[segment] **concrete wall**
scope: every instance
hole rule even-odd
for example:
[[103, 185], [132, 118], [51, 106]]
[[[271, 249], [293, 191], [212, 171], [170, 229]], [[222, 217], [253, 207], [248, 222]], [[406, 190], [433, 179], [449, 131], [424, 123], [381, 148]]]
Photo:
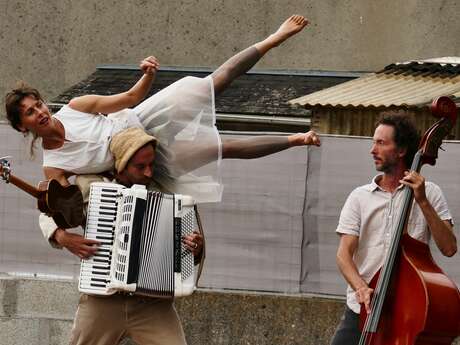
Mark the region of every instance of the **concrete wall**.
[[[320, 298], [309, 296], [296, 296], [227, 292], [199, 291], [190, 297], [176, 300], [176, 306], [182, 321], [188, 344], [195, 345], [327, 345], [344, 307], [343, 300]], [[78, 299], [77, 284], [71, 281], [24, 279], [1, 277], [0, 282], [0, 344], [5, 345], [60, 345], [68, 343], [74, 315]], [[122, 345], [133, 345], [132, 341], [125, 341]]]
[[[199, 290], [191, 296], [175, 300], [175, 304], [182, 321], [188, 345], [328, 345], [344, 308], [344, 300], [303, 295], [292, 296], [281, 294], [257, 294], [245, 292]], [[53, 280], [25, 279], [4, 276], [0, 278], [0, 345], [62, 345], [68, 342], [78, 299], [77, 284], [69, 280]], [[120, 345], [137, 345], [126, 338]], [[452, 345], [460, 345], [459, 337]]]
[[17, 79], [23, 79], [41, 89], [46, 97], [52, 97], [92, 72], [99, 63], [120, 63], [137, 64], [140, 59], [151, 54], [156, 55], [164, 66], [216, 66], [228, 57], [272, 32], [282, 20], [292, 13], [302, 13], [312, 20], [308, 30], [271, 53], [256, 68], [362, 71], [374, 70], [396, 61], [444, 56], [460, 55], [458, 16], [460, 12], [460, 3], [455, 0], [430, 1], [426, 0], [388, 1], [348, 0], [341, 1], [333, 0], [316, 1], [310, 0], [255, 0], [248, 2], [239, 0], [178, 0], [166, 1], [127, 0], [84, 0], [80, 1], [64, 0], [0, 0], [0, 76], [0, 94], [11, 88]]

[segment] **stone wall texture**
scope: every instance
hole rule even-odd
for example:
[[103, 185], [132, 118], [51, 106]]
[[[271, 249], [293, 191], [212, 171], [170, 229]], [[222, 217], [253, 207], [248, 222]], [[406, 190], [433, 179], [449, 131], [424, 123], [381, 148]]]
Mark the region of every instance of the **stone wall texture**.
[[373, 71], [393, 62], [444, 56], [460, 56], [459, 26], [460, 3], [455, 0], [430, 1], [422, 0], [399, 1], [335, 0], [314, 1], [310, 0], [255, 0], [250, 2], [238, 0], [151, 0], [103, 0], [20, 0], [16, 1], [0, 0], [0, 76], [0, 94], [2, 95], [19, 80], [24, 80], [42, 90], [46, 97], [51, 98], [94, 71], [97, 64], [136, 64], [145, 56], [156, 55], [164, 66], [192, 66], [215, 67], [233, 54], [258, 41], [275, 30], [282, 21], [293, 13], [303, 14], [312, 21], [307, 30], [270, 53], [255, 67], [266, 69], [289, 69], [347, 71]]

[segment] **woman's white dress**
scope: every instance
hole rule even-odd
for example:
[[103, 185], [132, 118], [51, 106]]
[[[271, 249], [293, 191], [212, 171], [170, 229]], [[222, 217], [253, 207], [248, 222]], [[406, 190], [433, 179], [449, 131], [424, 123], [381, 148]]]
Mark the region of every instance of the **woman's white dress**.
[[212, 78], [185, 77], [148, 98], [133, 109], [126, 109], [120, 112], [106, 116], [97, 116], [76, 111], [65, 105], [56, 115], [65, 128], [65, 143], [61, 148], [53, 150], [43, 150], [43, 165], [62, 169], [78, 174], [97, 174], [113, 168], [114, 160], [109, 148], [111, 138], [119, 132], [133, 126], [141, 126], [158, 140], [154, 168], [154, 181], [172, 193], [190, 195], [199, 203], [220, 201], [223, 188], [221, 181], [220, 166], [222, 157], [220, 136], [215, 125], [216, 118], [215, 113], [213, 82]]

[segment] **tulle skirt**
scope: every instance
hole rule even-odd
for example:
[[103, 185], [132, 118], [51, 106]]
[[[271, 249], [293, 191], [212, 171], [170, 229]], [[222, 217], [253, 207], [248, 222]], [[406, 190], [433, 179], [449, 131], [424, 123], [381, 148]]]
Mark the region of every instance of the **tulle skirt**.
[[169, 192], [193, 196], [197, 203], [216, 202], [221, 200], [223, 188], [220, 170], [222, 155], [221, 140], [215, 124], [216, 120], [214, 98], [213, 81], [210, 76], [205, 78], [187, 77], [181, 79], [147, 99], [133, 109], [147, 132], [158, 139], [154, 168], [154, 179], [156, 183]]

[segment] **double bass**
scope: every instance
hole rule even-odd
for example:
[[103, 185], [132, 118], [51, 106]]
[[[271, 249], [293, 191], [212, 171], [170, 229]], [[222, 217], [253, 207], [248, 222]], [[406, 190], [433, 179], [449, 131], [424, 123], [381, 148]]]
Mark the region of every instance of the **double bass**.
[[[372, 279], [369, 285], [374, 291], [371, 302], [371, 312], [367, 314], [365, 308], [361, 305], [360, 324], [362, 331], [359, 345], [438, 345], [451, 344], [460, 333], [460, 293], [456, 285], [434, 262], [428, 245], [412, 238], [405, 232], [413, 200], [413, 190], [405, 185], [403, 192], [403, 204], [384, 264]], [[423, 164], [435, 165], [438, 151], [444, 138], [448, 135], [456, 120], [457, 110], [455, 103], [448, 97], [443, 96], [434, 100], [431, 107], [432, 114], [440, 119], [424, 134], [410, 169], [419, 173]]]

